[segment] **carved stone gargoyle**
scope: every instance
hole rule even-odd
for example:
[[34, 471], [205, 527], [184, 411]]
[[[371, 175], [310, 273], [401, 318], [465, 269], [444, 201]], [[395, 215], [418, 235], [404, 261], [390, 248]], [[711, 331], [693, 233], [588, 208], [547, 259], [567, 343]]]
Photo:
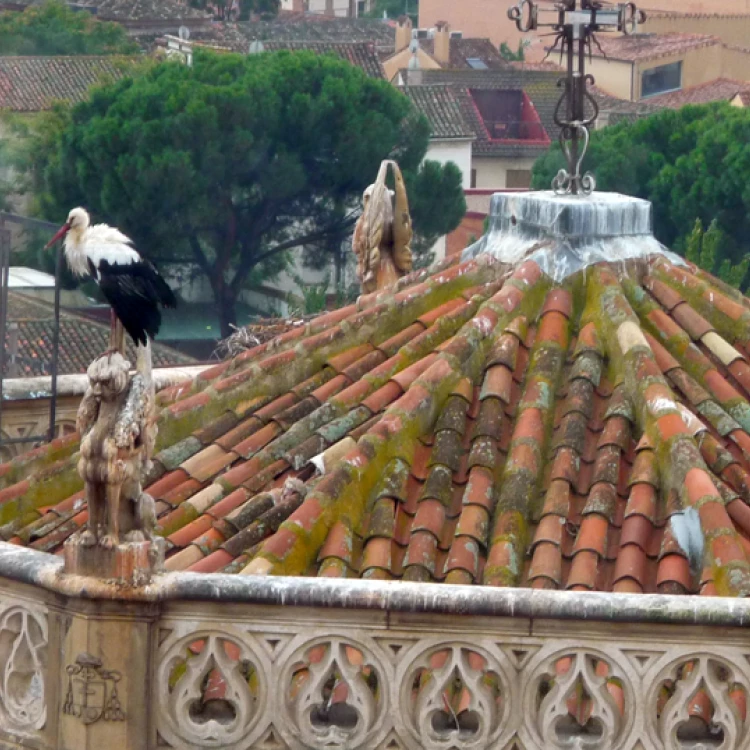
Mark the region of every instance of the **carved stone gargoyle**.
[[88, 368], [89, 385], [78, 410], [77, 428], [82, 438], [78, 471], [84, 483], [89, 516], [86, 527], [65, 544], [65, 572], [111, 578], [132, 583], [144, 583], [163, 555], [163, 541], [154, 535], [155, 519], [154, 500], [142, 490], [142, 481], [150, 467], [156, 437], [155, 404], [150, 345], [139, 346], [136, 373], [130, 374], [130, 363], [118, 352], [99, 357]]
[[[412, 270], [413, 261], [411, 247], [412, 227], [406, 188], [400, 168], [395, 161], [386, 160], [382, 162], [376, 182], [366, 189], [363, 196], [363, 211], [354, 230], [353, 247], [358, 259], [357, 271], [363, 292], [368, 293], [387, 287]], [[395, 191], [389, 190], [386, 183], [389, 167], [393, 172]]]

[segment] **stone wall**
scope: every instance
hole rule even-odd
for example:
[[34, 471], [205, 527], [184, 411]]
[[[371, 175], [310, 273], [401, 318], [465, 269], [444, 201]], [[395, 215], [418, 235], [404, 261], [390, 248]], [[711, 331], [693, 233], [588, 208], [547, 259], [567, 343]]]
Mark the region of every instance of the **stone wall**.
[[0, 543], [0, 747], [51, 750], [198, 748], [301, 750], [312, 747], [402, 750], [500, 747], [518, 750], [575, 747], [641, 749], [705, 747], [740, 748], [750, 741], [747, 702], [750, 686], [746, 628], [750, 605], [742, 600], [556, 592], [401, 583], [171, 574], [142, 589], [122, 589], [91, 579], [60, 577], [60, 559]]
[[[51, 380], [48, 376], [8, 379], [4, 380], [2, 411], [0, 418], [0, 431], [3, 441], [35, 435], [46, 435], [49, 427]], [[88, 382], [85, 374], [63, 374], [58, 379], [58, 394], [55, 423], [55, 437], [61, 437], [75, 431], [77, 409]], [[157, 390], [182, 382], [189, 382], [209, 365], [157, 368], [153, 373]], [[5, 443], [0, 446], [0, 464], [31, 449], [34, 443]]]
[[[46, 436], [49, 426], [50, 398], [29, 398], [3, 402], [2, 419], [0, 423], [0, 436], [3, 442], [31, 436]], [[56, 437], [61, 437], [75, 430], [76, 413], [80, 402], [80, 395], [61, 396], [57, 402], [55, 423]], [[0, 445], [0, 464], [34, 448], [34, 443], [25, 442]]]

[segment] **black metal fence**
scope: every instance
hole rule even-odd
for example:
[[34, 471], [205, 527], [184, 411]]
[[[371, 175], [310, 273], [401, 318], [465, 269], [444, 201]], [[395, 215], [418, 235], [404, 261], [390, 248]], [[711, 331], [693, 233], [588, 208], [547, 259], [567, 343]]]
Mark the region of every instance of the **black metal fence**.
[[60, 282], [63, 254], [59, 244], [56, 249], [56, 263], [54, 301], [54, 318], [51, 360], [48, 364], [51, 378], [51, 386], [48, 430], [45, 434], [29, 435], [21, 437], [6, 437], [2, 429], [2, 420], [4, 401], [4, 381], [7, 376], [6, 366], [9, 352], [13, 349], [7, 345], [14, 335], [11, 329], [12, 321], [8, 321], [8, 302], [12, 241], [12, 233], [6, 224], [16, 224], [28, 229], [56, 230], [56, 225], [44, 221], [6, 212], [0, 212], [0, 438], [0, 448], [10, 445], [43, 442], [53, 440], [55, 433], [57, 398], [57, 382], [59, 354], [60, 304]]

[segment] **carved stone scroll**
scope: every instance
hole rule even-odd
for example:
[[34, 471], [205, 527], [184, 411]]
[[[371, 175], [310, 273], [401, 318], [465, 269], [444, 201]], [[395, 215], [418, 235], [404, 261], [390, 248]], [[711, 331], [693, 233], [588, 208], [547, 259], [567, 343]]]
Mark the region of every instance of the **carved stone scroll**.
[[180, 638], [174, 636], [167, 639], [160, 650], [161, 656], [157, 676], [157, 695], [163, 696], [159, 702], [159, 732], [173, 747], [220, 748], [248, 747], [247, 740], [255, 736], [259, 721], [263, 719], [268, 699], [270, 669], [259, 651], [236, 633], [223, 631], [194, 633]]
[[48, 641], [47, 618], [43, 611], [12, 603], [0, 604], [0, 728], [26, 735], [44, 727], [47, 715], [45, 680]]
[[655, 717], [654, 727], [660, 743], [667, 748], [711, 747], [720, 750], [745, 747], [750, 739], [750, 724], [747, 711], [748, 695], [750, 688], [746, 671], [728, 658], [701, 653], [673, 661], [660, 671], [653, 684], [651, 695]]
[[294, 731], [285, 733], [293, 747], [348, 748], [371, 746], [382, 731], [388, 703], [387, 685], [384, 681], [385, 670], [373, 644], [358, 642], [347, 637], [330, 636], [306, 643], [292, 652], [287, 659], [282, 678], [285, 714], [289, 717]]
[[400, 698], [409, 708], [408, 726], [416, 741], [428, 740], [429, 747], [449, 749], [456, 747], [472, 750], [503, 745], [514, 733], [513, 695], [510, 665], [502, 652], [477, 646], [467, 643], [436, 644], [416, 655], [404, 675]]
[[156, 728], [166, 747], [209, 748], [280, 750], [413, 750], [479, 750], [600, 749], [613, 750], [732, 750], [750, 745], [747, 703], [750, 692], [750, 663], [745, 645], [722, 646], [695, 641], [691, 644], [644, 638], [643, 633], [614, 639], [612, 629], [562, 638], [555, 633], [529, 635], [527, 630], [503, 622], [501, 633], [493, 633], [486, 619], [479, 629], [455, 619], [443, 634], [426, 633], [424, 619], [409, 628], [402, 621], [384, 630], [381, 623], [371, 627], [364, 621], [343, 630], [337, 616], [297, 611], [270, 627], [263, 617], [238, 619], [206, 629], [188, 616], [163, 618], [162, 625], [173, 629], [159, 648], [157, 694], [168, 696], [154, 708]]

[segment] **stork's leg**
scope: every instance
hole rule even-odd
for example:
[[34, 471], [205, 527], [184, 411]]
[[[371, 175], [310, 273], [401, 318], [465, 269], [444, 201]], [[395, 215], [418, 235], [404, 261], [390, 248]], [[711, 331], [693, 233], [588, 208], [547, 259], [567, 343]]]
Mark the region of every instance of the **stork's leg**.
[[115, 312], [113, 308], [111, 308], [110, 313], [110, 329], [109, 346], [109, 350], [111, 351], [115, 350], [116, 344], [116, 332], [117, 318]]
[[116, 352], [119, 352], [123, 357], [125, 354], [125, 333], [124, 328], [121, 322], [118, 318], [115, 318], [114, 347]]
[[111, 360], [112, 355], [117, 352], [124, 356], [125, 347], [124, 330], [122, 323], [116, 315], [114, 309], [111, 309], [110, 316], [110, 331], [108, 348], [102, 356], [106, 356]]

